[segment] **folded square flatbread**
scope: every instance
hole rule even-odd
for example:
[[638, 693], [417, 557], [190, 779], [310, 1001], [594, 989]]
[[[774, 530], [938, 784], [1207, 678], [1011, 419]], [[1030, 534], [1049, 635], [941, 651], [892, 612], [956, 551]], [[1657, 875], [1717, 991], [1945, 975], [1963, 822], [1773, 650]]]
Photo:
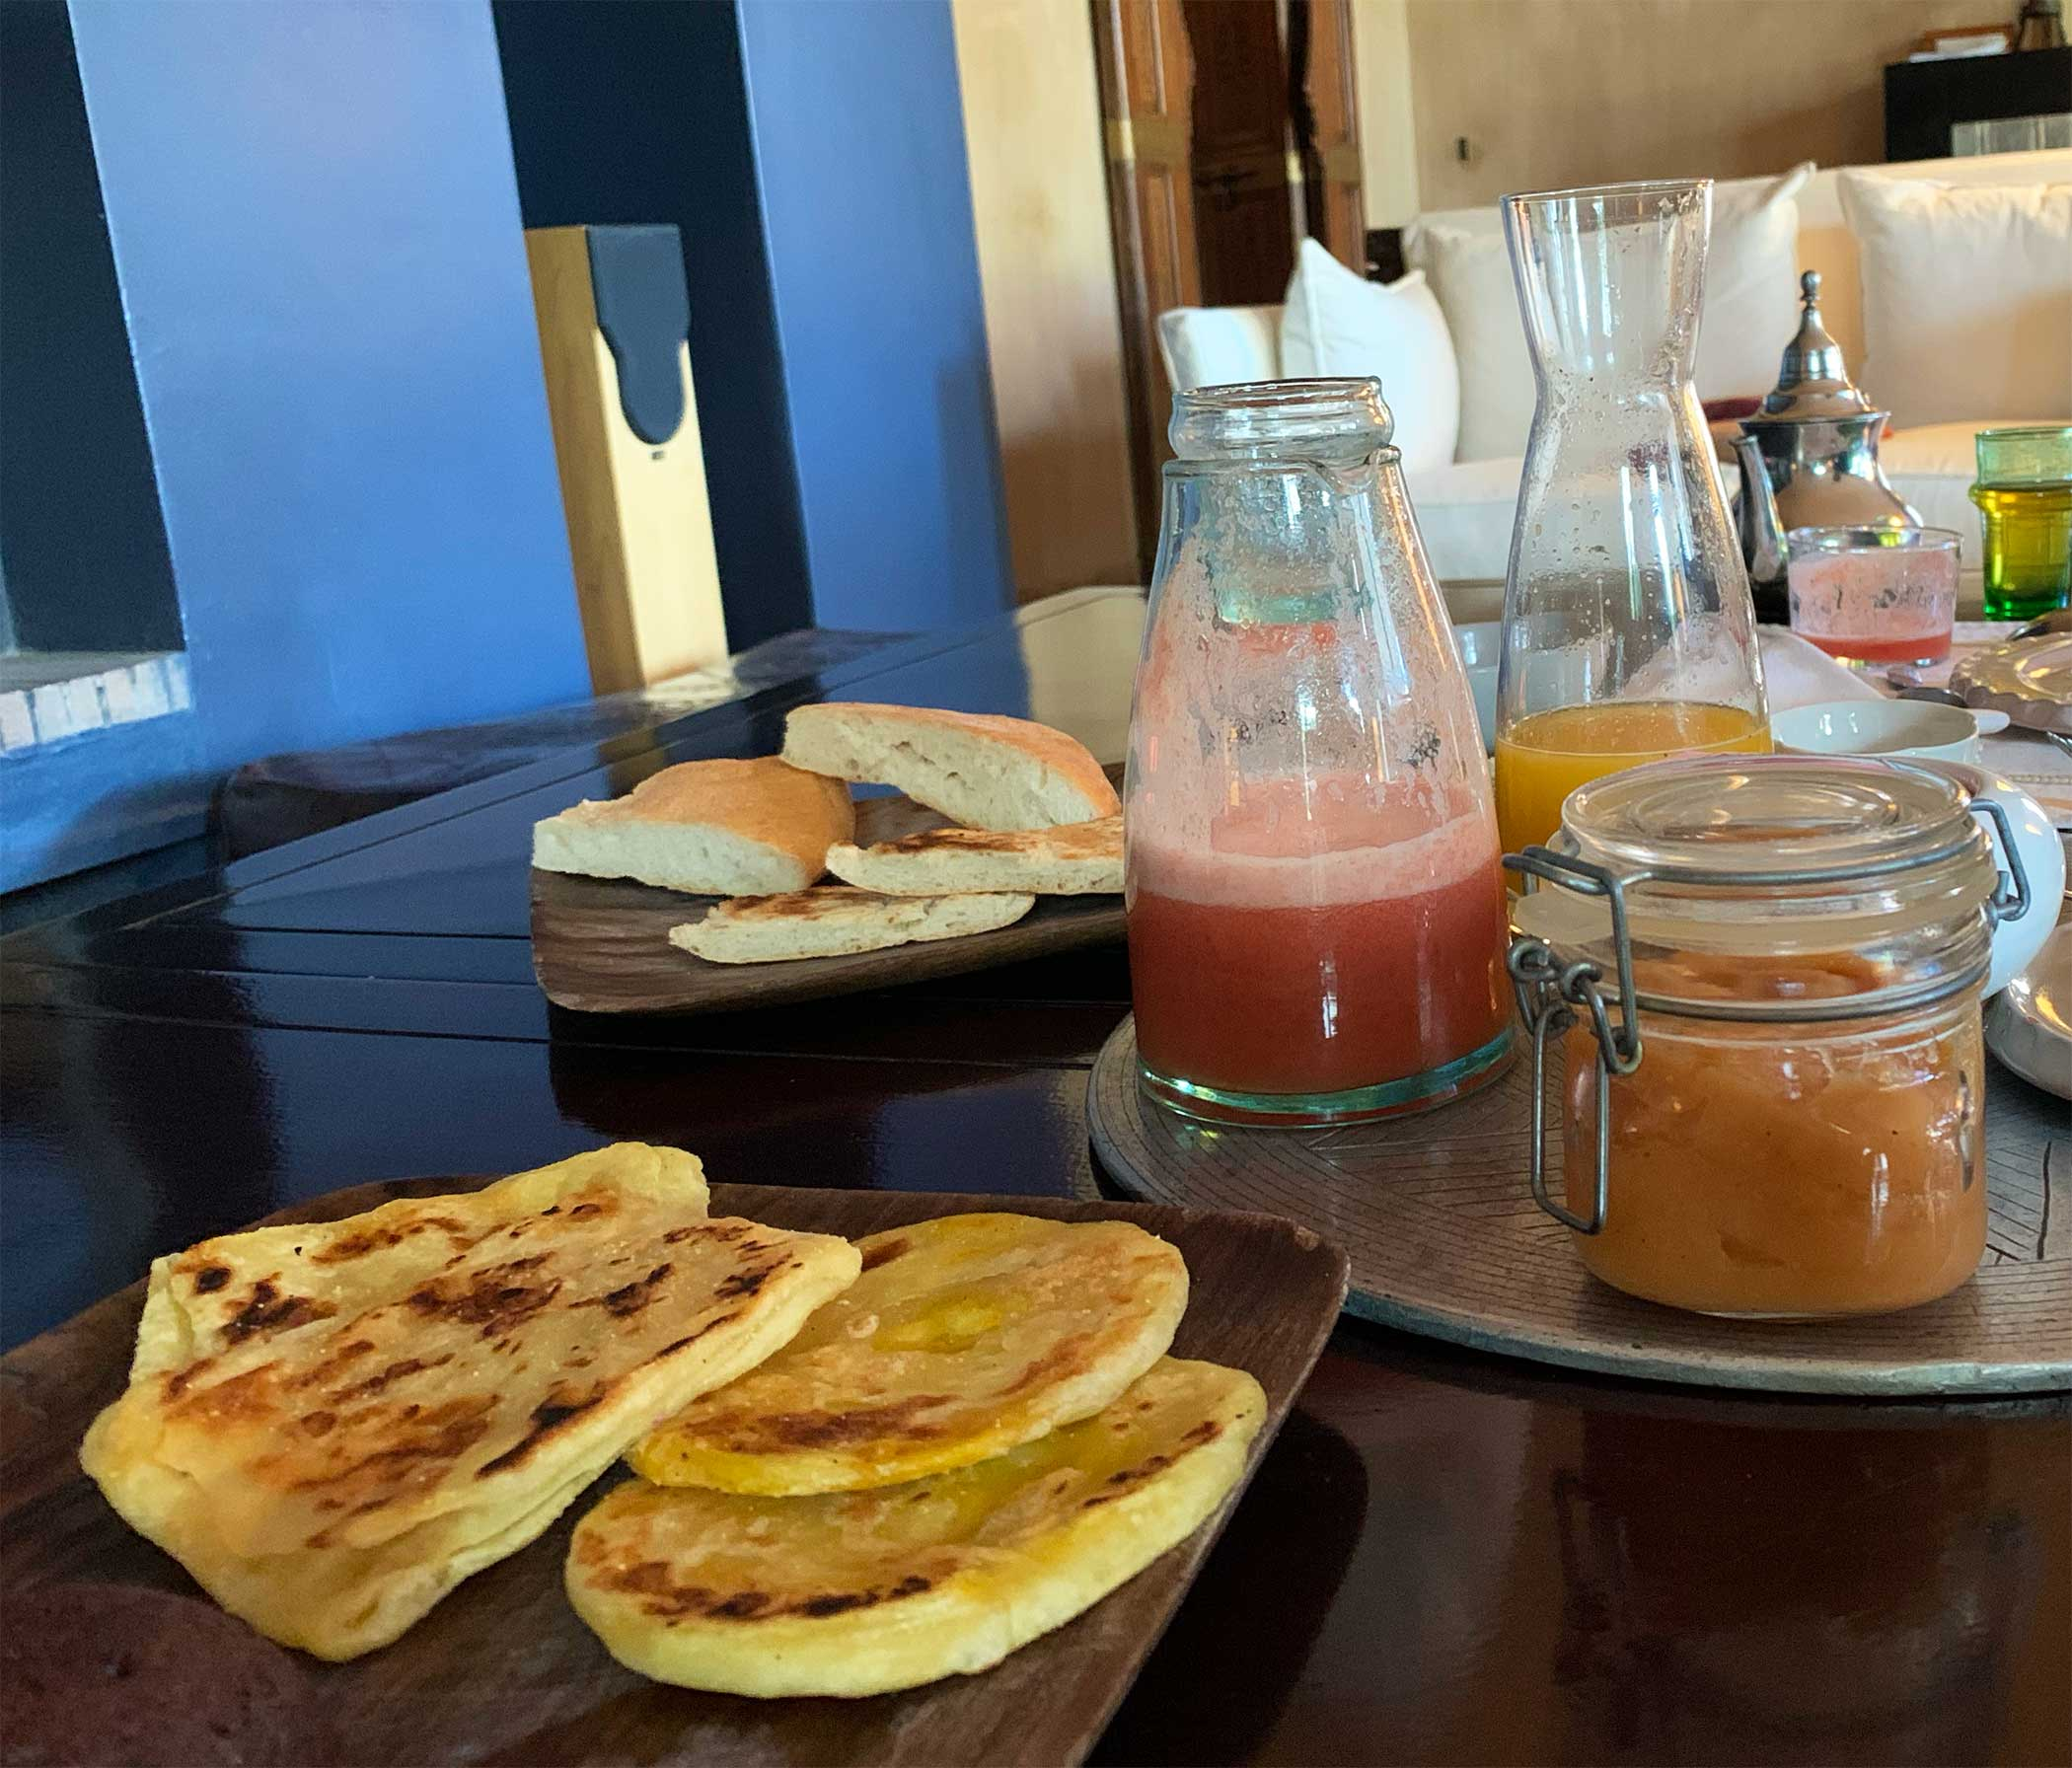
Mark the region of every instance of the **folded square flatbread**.
[[128, 1389], [90, 1428], [81, 1462], [126, 1521], [178, 1558], [216, 1600], [271, 1638], [330, 1658], [348, 1658], [394, 1640], [464, 1578], [525, 1545], [654, 1422], [745, 1371], [789, 1340], [818, 1305], [855, 1280], [859, 1255], [844, 1240], [708, 1217], [700, 1163], [680, 1151], [623, 1143], [506, 1179], [473, 1194], [398, 1202], [341, 1222], [263, 1228], [207, 1241], [153, 1264]]

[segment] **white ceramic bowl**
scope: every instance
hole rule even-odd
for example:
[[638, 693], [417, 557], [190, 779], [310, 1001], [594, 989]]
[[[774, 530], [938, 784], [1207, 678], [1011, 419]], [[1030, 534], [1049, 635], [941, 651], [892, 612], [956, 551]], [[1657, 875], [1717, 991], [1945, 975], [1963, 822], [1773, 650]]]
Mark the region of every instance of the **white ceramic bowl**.
[[2007, 728], [2005, 713], [1986, 712], [1931, 701], [1896, 700], [1868, 700], [1815, 703], [1771, 712], [1772, 741], [1780, 751], [1803, 755], [1852, 755], [1976, 764], [1982, 756], [1980, 737]]
[[[2044, 810], [2015, 782], [1990, 770], [1966, 764], [1932, 761], [1933, 770], [1958, 782], [1975, 800], [1995, 800], [2007, 816], [2030, 890], [2031, 908], [2020, 920], [2001, 921], [1993, 931], [1991, 971], [1985, 993], [1994, 995], [2031, 963], [2051, 933], [2062, 912], [2066, 873], [2066, 847]], [[1997, 852], [2000, 840], [1996, 832], [1991, 836]]]
[[1496, 717], [1497, 681], [1502, 629], [1500, 621], [1454, 625], [1453, 630], [1472, 694], [1485, 751], [1493, 750]]

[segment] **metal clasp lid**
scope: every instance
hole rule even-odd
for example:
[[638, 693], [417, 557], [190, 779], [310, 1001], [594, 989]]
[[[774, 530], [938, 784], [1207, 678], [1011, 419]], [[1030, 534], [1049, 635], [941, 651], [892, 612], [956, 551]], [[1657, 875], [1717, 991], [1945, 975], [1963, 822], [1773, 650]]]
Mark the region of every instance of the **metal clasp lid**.
[[[1621, 877], [1598, 865], [1536, 845], [1504, 858], [1507, 866], [1590, 896], [1604, 897], [1610, 908], [1619, 1018], [1613, 1024], [1601, 990], [1602, 968], [1587, 959], [1562, 965], [1546, 941], [1523, 934], [1513, 941], [1507, 959], [1522, 1021], [1531, 1034], [1529, 1172], [1532, 1196], [1540, 1209], [1576, 1231], [1592, 1236], [1603, 1229], [1608, 1190], [1609, 1076], [1631, 1074], [1640, 1066], [1642, 1045], [1623, 888], [1633, 877]], [[1591, 1210], [1585, 1218], [1553, 1200], [1546, 1183], [1545, 1142], [1546, 1051], [1549, 1038], [1566, 1032], [1577, 1020], [1580, 1010], [1589, 1014], [1596, 1055], [1596, 1155]]]
[[1994, 893], [1985, 906], [1989, 921], [1995, 925], [2022, 919], [2033, 905], [2033, 894], [2007, 812], [1999, 802], [1990, 798], [1971, 797], [1967, 807], [1973, 815], [1983, 812], [1994, 826], [1999, 842], [1999, 853], [2008, 863], [1999, 873]]
[[[1664, 866], [1619, 872], [1539, 845], [1503, 856], [1506, 867], [1608, 904], [1616, 989], [1616, 1019], [1600, 986], [1605, 981], [1600, 965], [1586, 959], [1563, 963], [1546, 940], [1526, 933], [1514, 937], [1506, 957], [1522, 1022], [1531, 1035], [1529, 1173], [1532, 1197], [1543, 1212], [1586, 1236], [1602, 1232], [1607, 1211], [1611, 1077], [1632, 1075], [1642, 1063], [1641, 997], [1635, 988], [1626, 890], [1652, 881], [1702, 887], [1835, 883], [1887, 875], [1945, 855], [1950, 848], [1855, 867], [1755, 871], [1707, 871]], [[1570, 1029], [1587, 1013], [1595, 1049], [1595, 1156], [1591, 1213], [1581, 1216], [1554, 1200], [1546, 1184], [1545, 1094], [1548, 1041]], [[1991, 798], [1971, 798], [1967, 810], [1990, 821], [2005, 864], [1983, 909], [1990, 924], [2021, 919], [2032, 907], [2032, 892], [2007, 812]], [[1975, 970], [1939, 977], [1901, 1002], [1872, 997], [1824, 1003], [1828, 1017], [1857, 1017], [1905, 1005], [1923, 1005], [1980, 981], [1983, 963]], [[1726, 1003], [1684, 1003], [1671, 1009], [1688, 1015], [1726, 1019], [1769, 1016]]]

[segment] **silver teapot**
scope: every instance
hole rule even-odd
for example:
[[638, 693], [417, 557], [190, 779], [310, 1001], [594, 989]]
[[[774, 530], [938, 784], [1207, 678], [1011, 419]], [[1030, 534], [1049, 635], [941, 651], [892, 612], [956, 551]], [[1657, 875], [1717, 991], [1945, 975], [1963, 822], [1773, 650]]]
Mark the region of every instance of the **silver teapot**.
[[1839, 347], [1827, 332], [1818, 308], [1819, 272], [1808, 271], [1801, 278], [1803, 313], [1800, 329], [1783, 355], [1779, 381], [1734, 442], [1741, 471], [1736, 522], [1759, 620], [1782, 622], [1788, 618], [1786, 536], [1792, 528], [1822, 526], [1918, 526], [1921, 518], [1887, 483], [1878, 459], [1878, 444], [1889, 414], [1875, 408], [1849, 378]]

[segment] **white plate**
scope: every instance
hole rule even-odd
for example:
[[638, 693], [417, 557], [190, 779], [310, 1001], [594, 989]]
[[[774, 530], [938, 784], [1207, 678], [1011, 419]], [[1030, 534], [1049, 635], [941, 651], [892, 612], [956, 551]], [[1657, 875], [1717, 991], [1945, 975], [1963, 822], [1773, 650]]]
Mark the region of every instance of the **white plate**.
[[1951, 675], [1951, 686], [1968, 704], [2005, 711], [2016, 726], [2072, 735], [2072, 632], [2048, 632], [1984, 651], [1961, 661]]
[[1985, 1036], [1989, 1048], [2004, 1065], [2033, 1083], [2062, 1098], [2072, 1099], [2072, 922], [2059, 925], [2032, 963], [1989, 1004], [1985, 1018]]

